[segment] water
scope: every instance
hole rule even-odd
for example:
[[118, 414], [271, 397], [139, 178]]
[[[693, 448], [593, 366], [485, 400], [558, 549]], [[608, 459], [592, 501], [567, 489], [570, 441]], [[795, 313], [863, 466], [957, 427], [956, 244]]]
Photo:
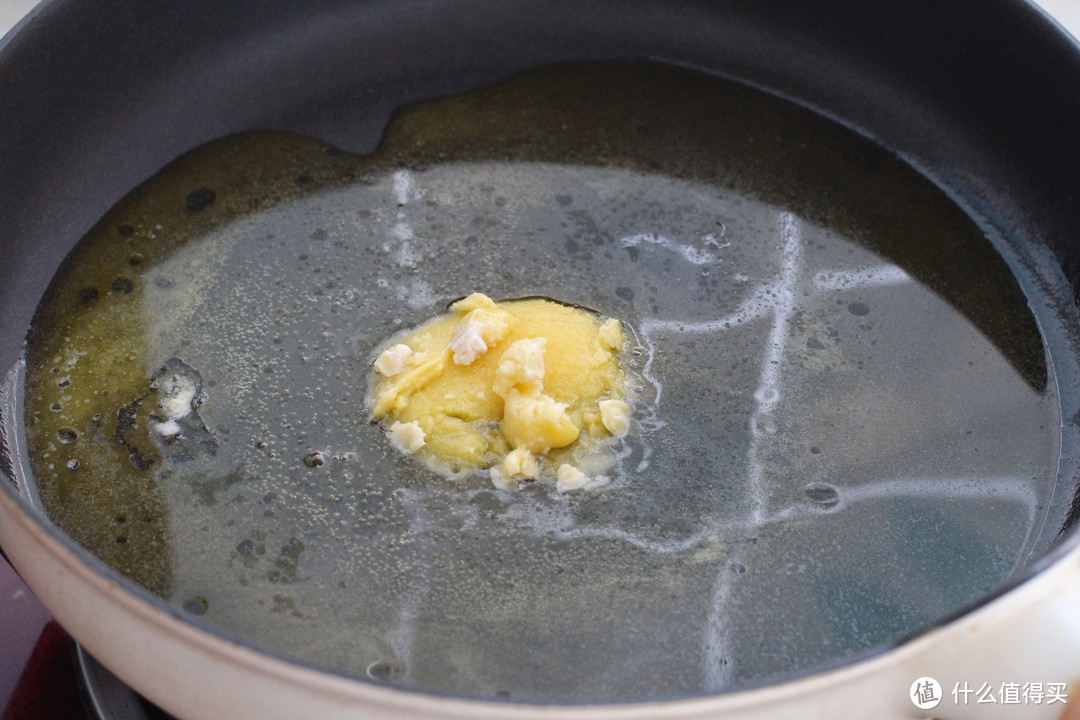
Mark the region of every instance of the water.
[[[748, 687], [835, 665], [912, 633], [997, 588], [1023, 566], [1045, 521], [1059, 456], [1057, 389], [1034, 317], [1014, 275], [976, 224], [913, 170], [840, 127], [755, 91], [652, 65], [598, 64], [547, 69], [489, 89], [405, 109], [394, 119], [376, 156], [354, 158], [307, 139], [264, 133], [225, 139], [183, 158], [121, 202], [83, 241], [58, 274], [29, 332], [25, 408], [30, 460], [50, 516], [92, 552], [201, 621], [316, 665], [379, 682], [497, 700], [604, 702], [678, 697]], [[520, 492], [498, 492], [480, 477], [451, 482], [395, 451], [363, 407], [371, 353], [387, 336], [442, 312], [446, 304], [475, 290], [499, 299], [541, 295], [621, 318], [633, 339], [626, 361], [643, 380], [632, 392], [637, 428], [620, 447], [612, 483], [599, 492], [561, 497], [543, 482]]]

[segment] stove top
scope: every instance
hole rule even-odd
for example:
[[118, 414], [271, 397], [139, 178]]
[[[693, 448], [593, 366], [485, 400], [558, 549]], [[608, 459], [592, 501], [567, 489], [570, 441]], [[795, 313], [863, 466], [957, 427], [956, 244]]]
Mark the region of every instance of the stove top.
[[84, 708], [77, 678], [77, 671], [71, 640], [4, 559], [0, 559], [0, 641], [4, 645], [0, 657], [0, 720], [94, 720]]
[[68, 636], [4, 559], [0, 558], [0, 694], [0, 720], [171, 720], [169, 716], [145, 701], [97, 662]]

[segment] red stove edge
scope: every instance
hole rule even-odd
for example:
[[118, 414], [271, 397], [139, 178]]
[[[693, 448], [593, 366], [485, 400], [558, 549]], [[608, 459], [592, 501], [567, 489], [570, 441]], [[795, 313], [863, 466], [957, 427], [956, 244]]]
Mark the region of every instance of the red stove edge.
[[82, 702], [70, 638], [6, 561], [0, 557], [0, 720], [86, 720], [87, 714]]

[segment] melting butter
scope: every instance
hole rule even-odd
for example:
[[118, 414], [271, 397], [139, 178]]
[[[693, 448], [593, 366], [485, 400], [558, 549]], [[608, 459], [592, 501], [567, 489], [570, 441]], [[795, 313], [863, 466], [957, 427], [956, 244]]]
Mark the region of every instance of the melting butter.
[[595, 456], [610, 451], [607, 441], [627, 434], [632, 410], [625, 398], [626, 375], [619, 361], [624, 339], [621, 324], [615, 317], [602, 320], [592, 313], [545, 299], [535, 298], [497, 303], [477, 292], [453, 304], [448, 313], [391, 339], [373, 360], [371, 417], [386, 424], [392, 443], [403, 452], [423, 458], [429, 466], [448, 475], [487, 470], [495, 487], [506, 490], [545, 475], [556, 480], [560, 492], [603, 484], [603, 476], [586, 474], [580, 468], [586, 456], [590, 470], [603, 465]]

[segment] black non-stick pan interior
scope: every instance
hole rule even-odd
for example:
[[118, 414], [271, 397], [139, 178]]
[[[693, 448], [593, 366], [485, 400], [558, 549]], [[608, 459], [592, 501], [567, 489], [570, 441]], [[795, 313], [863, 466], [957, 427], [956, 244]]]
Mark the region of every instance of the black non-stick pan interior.
[[[489, 265], [475, 274], [496, 296], [548, 295], [626, 317], [638, 340], [645, 430], [684, 441], [716, 397], [747, 406], [746, 423], [657, 451], [628, 450], [644, 481], [607, 501], [505, 498], [476, 485], [452, 497], [413, 480], [383, 497], [356, 478], [376, 467], [392, 478], [400, 457], [349, 449], [348, 432], [378, 436], [359, 414], [329, 431], [303, 430], [305, 407], [258, 450], [293, 442], [286, 480], [306, 487], [295, 504], [250, 462], [232, 474], [221, 468], [186, 487], [230, 554], [224, 561], [244, 586], [258, 573], [267, 593], [261, 611], [287, 628], [253, 641], [336, 671], [435, 691], [525, 701], [602, 702], [670, 697], [751, 687], [881, 650], [1023, 577], [1070, 534], [1075, 514], [1075, 298], [1080, 140], [1063, 129], [1080, 126], [1080, 56], [1046, 19], [1022, 3], [631, 3], [237, 3], [173, 6], [50, 2], [2, 50], [0, 216], [5, 218], [0, 282], [2, 367], [15, 366], [36, 307], [63, 258], [86, 232], [140, 235], [140, 202], [179, 181], [178, 216], [201, 223], [229, 199], [200, 169], [227, 161], [242, 168], [263, 153], [310, 164], [302, 178], [327, 192], [300, 191], [246, 220], [198, 227], [222, 247], [242, 247], [246, 236], [313, 238], [310, 251], [284, 245], [231, 279], [207, 274], [207, 296], [227, 312], [195, 317], [190, 326], [227, 340], [236, 317], [307, 362], [325, 347], [302, 352], [309, 323], [321, 322], [358, 383], [339, 394], [268, 346], [255, 383], [215, 372], [233, 359], [210, 340], [167, 366], [214, 381], [204, 415], [216, 449], [258, 424], [242, 410], [214, 409], [214, 395], [260, 386], [279, 399], [306, 393], [363, 406], [363, 362], [380, 339], [472, 289], [454, 284], [477, 264], [460, 249], [473, 245]], [[821, 286], [844, 252], [862, 252], [849, 277], [880, 256], [938, 292], [998, 351], [1035, 419], [1003, 431], [1038, 467], [1022, 480], [960, 473], [955, 467], [913, 462], [898, 442], [889, 502], [875, 505], [855, 459], [848, 480], [811, 475], [820, 455], [860, 452], [854, 439], [828, 436], [829, 422], [853, 432], [857, 408], [904, 401], [904, 387], [873, 397], [852, 386], [853, 407], [821, 409], [805, 446], [754, 446], [733, 465], [783, 464], [802, 478], [790, 514], [761, 511], [783, 505], [783, 487], [762, 484], [765, 499], [720, 493], [707, 512], [699, 494], [728, 486], [696, 475], [700, 447], [726, 447], [717, 437], [785, 436], [767, 415], [781, 396], [770, 372], [743, 368], [722, 338], [690, 340], [656, 319], [682, 306], [704, 328], [722, 251], [741, 237], [756, 238], [730, 282], [766, 282], [779, 266], [775, 292], [798, 287], [792, 253]], [[716, 126], [752, 136], [758, 114], [776, 110], [778, 134], [795, 128], [833, 153], [797, 150], [730, 163], [752, 179], [702, 200], [710, 179], [657, 150], [662, 113], [627, 111], [651, 95], [680, 108], [687, 97], [709, 94], [709, 74], [723, 79], [714, 108], [731, 114]], [[844, 166], [870, 179], [904, 165], [916, 179], [895, 185], [929, 200], [934, 228], [980, 239], [934, 267], [933, 239], [900, 251], [880, 231], [904, 206], [867, 191], [886, 211], [862, 215], [855, 201], [835, 216], [789, 191]], [[415, 545], [384, 571], [379, 557], [352, 576], [306, 575], [337, 531], [279, 538], [230, 504], [240, 493], [263, 498], [268, 526], [303, 527], [308, 513], [347, 526], [349, 513], [380, 519], [379, 501], [407, 508], [395, 521]], [[842, 358], [835, 337], [901, 321], [859, 295], [834, 304], [820, 324], [774, 298], [769, 306], [823, 374]], [[307, 298], [301, 272], [331, 270], [341, 262], [364, 270], [319, 287], [310, 307], [338, 291], [354, 293], [313, 316], [268, 314], [258, 294], [246, 306], [230, 293], [268, 265], [298, 264], [293, 296]], [[597, 123], [631, 120], [646, 138], [613, 155], [585, 126], [564, 148], [501, 134], [490, 113], [521, 112], [520, 127], [564, 129], [592, 101]], [[361, 628], [350, 648], [296, 644], [322, 617], [310, 609], [316, 597], [371, 600], [350, 586], [357, 580], [393, 582], [388, 613], [343, 610], [333, 617]], [[218, 617], [212, 588], [151, 574], [136, 579], [195, 618], [247, 638], [255, 631]], [[596, 210], [616, 191], [704, 245], [680, 250], [685, 268], [664, 257], [647, 280], [635, 280], [650, 256], [675, 247], [660, 234], [634, 234], [634, 208]], [[435, 237], [427, 263], [400, 260], [392, 271], [364, 265], [382, 230], [408, 220], [410, 233]], [[190, 268], [251, 260], [244, 251], [166, 256], [146, 277], [148, 293], [169, 291]], [[548, 583], [545, 613], [528, 613], [522, 579], [469, 543], [494, 542], [508, 529], [513, 539], [500, 563], [532, 563]], [[481, 229], [488, 220], [526, 233], [579, 225], [549, 260], [542, 239], [520, 249]], [[574, 683], [528, 653], [504, 653], [513, 627], [520, 618], [550, 657], [573, 657]], [[743, 398], [684, 360], [698, 343], [709, 356], [731, 359], [726, 377], [750, 377]], [[76, 259], [58, 277], [76, 278], [75, 307], [131, 291], [130, 284], [90, 285]], [[968, 459], [995, 456], [964, 437], [992, 438], [993, 416], [981, 416], [934, 446], [955, 442]], [[923, 578], [870, 580], [852, 568], [871, 566], [891, 541], [903, 549], [886, 569]], [[349, 284], [374, 288], [412, 288], [386, 316]], [[369, 528], [341, 542], [358, 566], [380, 531]], [[582, 624], [603, 641], [568, 656], [566, 630]], [[658, 604], [668, 592], [661, 628], [643, 629], [634, 603]], [[829, 245], [828, 227], [855, 228], [862, 250]], [[113, 210], [114, 204], [176, 158], [211, 141]], [[682, 425], [661, 412], [673, 398], [694, 409]], [[920, 405], [900, 425], [947, 426], [950, 416], [919, 418]], [[488, 641], [468, 609], [474, 601], [492, 619]], [[686, 217], [705, 208], [719, 219], [708, 233]], [[750, 171], [784, 173], [795, 167], [779, 191]], [[335, 483], [360, 499], [331, 510]], [[507, 162], [481, 149], [484, 139], [513, 149]], [[483, 579], [475, 589], [452, 587], [457, 572]], [[553, 200], [551, 208], [514, 204], [531, 193]], [[657, 662], [638, 650], [674, 638]], [[997, 499], [970, 507], [954, 504], [968, 492]], [[692, 489], [667, 495], [654, 484], [682, 480]], [[549, 609], [562, 591], [574, 621]], [[819, 593], [813, 608], [793, 598], [808, 587]], [[951, 473], [946, 490], [927, 490], [926, 481]], [[689, 382], [650, 382], [666, 368]], [[925, 605], [888, 592], [907, 584]], [[205, 539], [184, 537], [173, 544], [190, 552]], [[403, 107], [479, 89], [464, 99]], [[755, 235], [764, 225], [776, 229], [777, 244]], [[430, 604], [452, 601], [446, 623]], [[338, 309], [364, 316], [350, 330]], [[764, 627], [802, 627], [769, 639]], [[346, 243], [367, 231], [372, 238], [351, 251]], [[1062, 431], [1027, 439], [1061, 419]], [[545, 268], [514, 273], [515, 261]], [[809, 541], [814, 551], [784, 555]], [[966, 525], [986, 510], [983, 527]]]
[[39, 297], [60, 256], [125, 192], [186, 150], [229, 133], [258, 129], [293, 130], [355, 152], [373, 150], [389, 111], [409, 101], [473, 87], [547, 62], [594, 58], [650, 57], [720, 72], [786, 95], [842, 120], [916, 163], [979, 206], [1048, 241], [1068, 272], [1074, 265], [1076, 145], [1063, 131], [1074, 126], [1080, 98], [1069, 85], [1080, 62], [1069, 40], [1023, 2], [969, 2], [915, 7], [907, 3], [595, 3], [573, 8], [557, 2], [473, 3], [320, 2], [299, 7], [277, 2], [158, 8], [131, 3], [97, 4], [57, 1], [39, 8], [32, 23], [6, 42], [3, 115], [5, 252], [4, 305], [4, 361], [13, 361], [34, 299]]

